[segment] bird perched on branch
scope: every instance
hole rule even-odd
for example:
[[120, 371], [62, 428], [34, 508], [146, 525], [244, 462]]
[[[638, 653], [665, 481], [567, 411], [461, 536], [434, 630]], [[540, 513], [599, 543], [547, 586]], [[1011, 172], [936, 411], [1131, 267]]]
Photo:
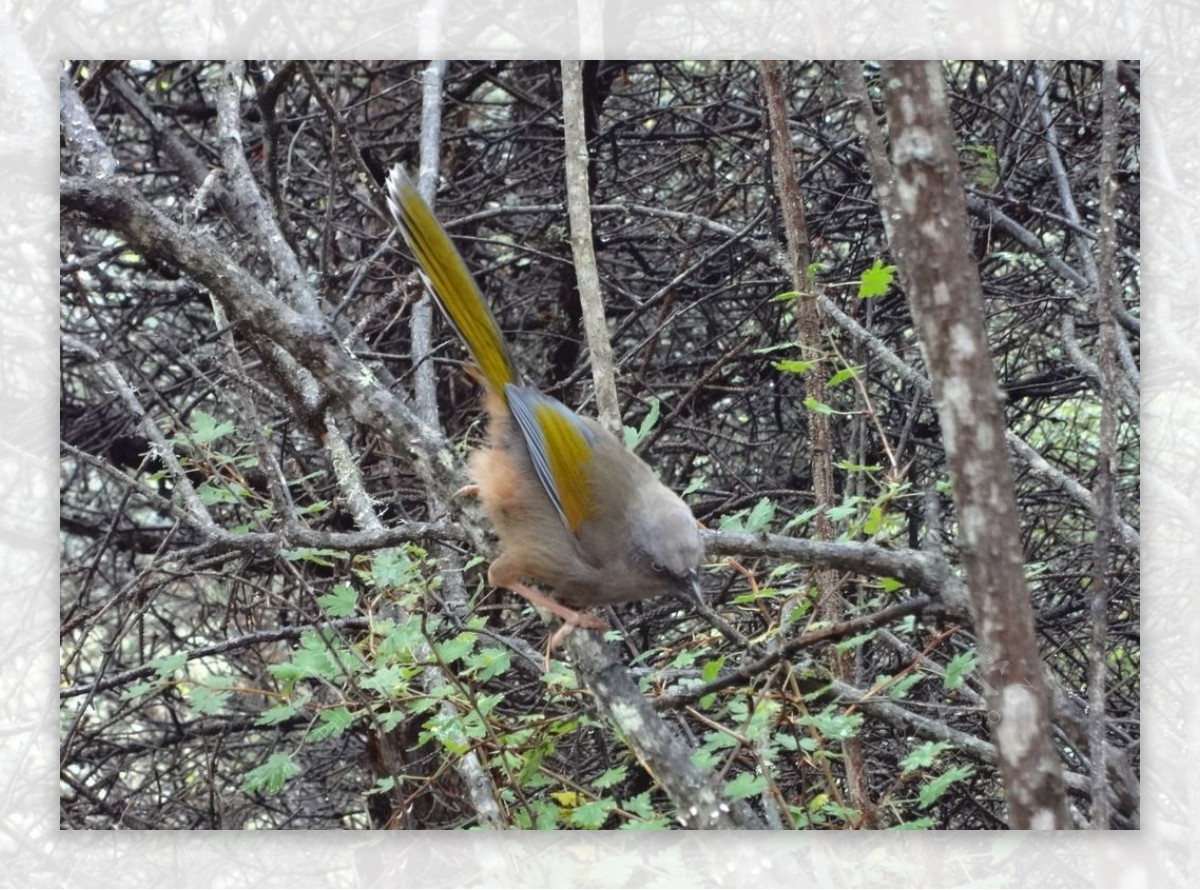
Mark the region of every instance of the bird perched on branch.
[[[659, 481], [651, 469], [595, 420], [579, 416], [556, 399], [521, 381], [496, 321], [464, 261], [404, 170], [396, 165], [386, 181], [388, 203], [397, 226], [421, 268], [427, 285], [479, 368], [489, 420], [488, 444], [473, 454], [469, 468], [477, 491], [504, 550], [488, 569], [489, 584], [511, 590], [562, 618], [566, 622], [550, 643], [553, 648], [574, 626], [604, 630], [604, 621], [582, 609], [669, 594], [699, 595], [698, 572], [703, 553], [697, 522], [684, 501]], [[550, 589], [547, 596], [527, 584], [528, 580]]]

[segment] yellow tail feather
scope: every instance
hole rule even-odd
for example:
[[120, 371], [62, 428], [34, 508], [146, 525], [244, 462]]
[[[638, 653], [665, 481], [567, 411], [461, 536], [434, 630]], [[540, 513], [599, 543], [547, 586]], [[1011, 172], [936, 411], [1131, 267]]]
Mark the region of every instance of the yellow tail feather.
[[388, 204], [398, 228], [422, 269], [427, 283], [449, 321], [455, 327], [482, 373], [488, 388], [507, 403], [504, 387], [518, 379], [497, 323], [476, 283], [450, 239], [403, 169], [397, 164], [387, 179]]

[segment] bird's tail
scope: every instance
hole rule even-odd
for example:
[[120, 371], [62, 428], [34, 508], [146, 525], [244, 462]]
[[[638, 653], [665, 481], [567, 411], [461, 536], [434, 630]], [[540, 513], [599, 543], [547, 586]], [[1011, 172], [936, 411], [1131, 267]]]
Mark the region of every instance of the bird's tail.
[[465, 343], [479, 369], [490, 392], [507, 404], [506, 386], [518, 382], [515, 368], [497, 323], [476, 283], [444, 229], [401, 166], [395, 165], [387, 179], [388, 205], [399, 230], [420, 266], [427, 284], [448, 319]]

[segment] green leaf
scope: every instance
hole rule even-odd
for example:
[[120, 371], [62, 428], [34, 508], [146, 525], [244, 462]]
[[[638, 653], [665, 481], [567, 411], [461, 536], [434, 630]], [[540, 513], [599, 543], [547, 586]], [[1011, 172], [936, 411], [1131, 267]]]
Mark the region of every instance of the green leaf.
[[775, 505], [770, 499], [763, 497], [750, 511], [742, 510], [721, 518], [719, 525], [722, 530], [735, 532], [752, 533], [763, 531], [769, 526], [774, 517]]
[[929, 830], [933, 828], [935, 823], [931, 817], [921, 817], [921, 818], [900, 823], [894, 826], [890, 826], [888, 830]]
[[300, 768], [288, 754], [275, 753], [262, 765], [249, 771], [241, 787], [242, 792], [251, 793], [263, 791], [269, 794], [278, 794], [289, 779], [300, 773]]
[[189, 425], [191, 429], [190, 439], [197, 444], [208, 444], [229, 434], [235, 430], [234, 422], [217, 423], [214, 417], [201, 410], [195, 409], [189, 417]]
[[717, 768], [721, 764], [721, 759], [715, 752], [704, 749], [697, 749], [692, 752], [690, 759], [694, 766], [703, 771], [711, 771]]
[[302, 633], [299, 648], [293, 651], [292, 661], [269, 666], [267, 670], [270, 674], [286, 684], [293, 684], [299, 680], [308, 677], [318, 677], [329, 680], [337, 680], [342, 673], [327, 652], [328, 644], [318, 632], [307, 630]]
[[402, 623], [386, 622], [375, 628], [382, 635], [377, 645], [377, 657], [392, 661], [411, 662], [414, 658], [413, 652], [425, 644], [419, 621], [415, 616], [409, 616], [408, 620]]
[[219, 712], [226, 704], [231, 696], [230, 691], [216, 691], [204, 686], [194, 686], [187, 691], [186, 696], [193, 710], [202, 715], [213, 715]]
[[437, 651], [442, 659], [449, 664], [465, 657], [473, 648], [477, 640], [477, 634], [467, 631], [463, 631], [451, 639], [436, 644]]
[[620, 830], [634, 831], [639, 830], [668, 830], [673, 827], [670, 819], [665, 816], [657, 816], [650, 818], [633, 820], [627, 822], [620, 826]]
[[832, 740], [844, 740], [856, 737], [864, 720], [862, 713], [843, 714], [831, 706], [820, 713], [801, 717], [797, 722], [801, 725], [813, 725], [825, 737]]
[[498, 704], [504, 700], [505, 694], [501, 692], [497, 692], [489, 695], [482, 695], [477, 697], [476, 702], [477, 711], [479, 715], [486, 718], [494, 709]]
[[466, 663], [470, 671], [475, 674], [479, 682], [485, 682], [508, 671], [511, 666], [511, 655], [509, 650], [496, 647], [486, 647], [477, 654], [466, 657]]
[[[551, 801], [537, 800], [530, 803], [530, 808], [534, 817], [533, 824], [524, 826], [536, 830], [551, 830], [559, 827], [562, 810]], [[523, 817], [525, 811], [518, 811]]]
[[[704, 739], [703, 749], [712, 751], [721, 750], [738, 746], [740, 743], [735, 737], [727, 733], [714, 730], [705, 734]], [[742, 715], [736, 718], [739, 723], [744, 718], [744, 711]]]
[[152, 659], [147, 664], [156, 671], [156, 679], [161, 682], [167, 680], [178, 670], [184, 667], [188, 661], [185, 652]]
[[283, 558], [292, 561], [304, 561], [325, 567], [331, 567], [335, 565], [331, 560], [332, 558], [347, 559], [351, 556], [348, 551], [335, 550], [326, 548], [301, 548], [295, 549], [282, 550], [280, 554]]
[[601, 790], [605, 790], [620, 782], [624, 781], [627, 775], [627, 767], [623, 765], [607, 770], [591, 783], [593, 787]]
[[470, 740], [472, 736], [478, 737], [482, 735], [482, 726], [470, 726], [459, 714], [440, 711], [427, 720], [424, 725], [425, 731], [420, 734], [419, 743], [423, 744], [431, 738], [436, 739], [451, 753], [460, 757], [470, 750]]
[[783, 534], [793, 529], [807, 524], [814, 517], [824, 510], [824, 506], [816, 506], [799, 514], [787, 522], [782, 529]]
[[886, 592], [893, 592], [901, 589], [905, 586], [904, 582], [898, 580], [890, 577], [882, 577], [878, 579], [879, 586]]
[[680, 495], [685, 498], [704, 487], [707, 483], [707, 475], [702, 474], [693, 478]]
[[724, 790], [725, 796], [732, 800], [739, 800], [761, 794], [766, 788], [766, 780], [763, 776], [750, 773], [742, 773], [726, 784]]
[[343, 582], [335, 586], [330, 593], [317, 597], [317, 601], [328, 615], [335, 618], [345, 617], [355, 613], [359, 599], [357, 593], [350, 584]]
[[650, 397], [650, 407], [640, 426], [639, 432], [643, 438], [646, 435], [653, 429], [660, 417], [661, 413], [661, 401], [656, 397]]
[[130, 700], [141, 696], [154, 689], [158, 688], [158, 684], [150, 682], [140, 682], [126, 690], [121, 694], [120, 699], [124, 701]]
[[202, 503], [206, 506], [210, 506], [223, 503], [230, 504], [237, 502], [237, 497], [228, 488], [215, 486], [206, 480], [196, 487], [196, 493]]
[[827, 386], [833, 387], [839, 385], [847, 380], [858, 377], [862, 369], [861, 367], [853, 366], [838, 371], [827, 381]]
[[750, 513], [745, 525], [745, 532], [754, 533], [767, 530], [773, 520], [775, 512], [775, 504], [768, 498], [764, 497], [758, 501]]
[[919, 792], [919, 805], [923, 808], [927, 808], [935, 802], [953, 785], [973, 775], [975, 769], [970, 766], [959, 766], [951, 769], [922, 787]]
[[560, 660], [553, 660], [549, 669], [542, 674], [540, 678], [545, 684], [553, 690], [571, 691], [579, 688], [578, 676], [574, 670], [564, 662]]
[[785, 350], [793, 350], [797, 348], [797, 343], [791, 340], [764, 347], [760, 347], [752, 350], [752, 354], [757, 355], [762, 355]]
[[369, 795], [374, 794], [387, 793], [393, 790], [396, 784], [396, 778], [392, 776], [387, 776], [376, 780], [375, 785], [365, 793]]
[[261, 713], [254, 723], [261, 726], [277, 725], [297, 715], [311, 699], [311, 692], [303, 691], [289, 701], [283, 701]]
[[790, 752], [796, 751], [799, 747], [798, 741], [794, 735], [790, 733], [779, 732], [781, 733], [775, 733], [772, 737], [772, 743]]
[[835, 413], [839, 413], [829, 406], [811, 397], [806, 397], [803, 404], [811, 411], [822, 414], [831, 415]]
[[732, 604], [739, 605], [750, 603], [765, 599], [773, 599], [778, 596], [778, 592], [775, 588], [768, 586], [764, 586], [756, 589], [749, 589], [745, 593], [737, 595], [730, 601]]
[[718, 521], [719, 528], [724, 531], [737, 532], [742, 532], [744, 529], [744, 516], [748, 511], [738, 511], [738, 512], [721, 517]]
[[892, 285], [896, 268], [895, 266], [884, 266], [881, 260], [876, 259], [873, 265], [861, 273], [858, 296], [863, 299], [869, 299], [885, 295]]
[[883, 524], [886, 514], [881, 506], [875, 505], [870, 508], [868, 515], [863, 525], [863, 531], [865, 535], [870, 536], [875, 535], [879, 531]]
[[624, 802], [623, 809], [642, 819], [650, 819], [655, 815], [649, 792], [647, 791], [628, 799]]
[[371, 569], [366, 575], [371, 584], [377, 588], [406, 588], [422, 578], [420, 566], [405, 549], [398, 549], [376, 554], [372, 560]]
[[828, 510], [828, 514], [831, 521], [838, 522], [852, 517], [857, 513], [858, 505], [863, 499], [859, 496], [851, 496], [841, 504]]
[[256, 725], [276, 725], [289, 719], [297, 714], [297, 709], [296, 704], [284, 703], [268, 709], [261, 714], [255, 721]]
[[268, 673], [282, 684], [285, 692], [289, 692], [299, 680], [308, 675], [304, 670], [293, 662], [286, 662], [268, 666]]
[[582, 804], [572, 809], [569, 820], [570, 824], [587, 829], [598, 829], [602, 827], [610, 814], [617, 807], [611, 797]]
[[915, 748], [901, 761], [902, 775], [906, 775], [920, 769], [926, 769], [933, 766], [939, 754], [952, 747], [949, 742], [936, 742], [928, 741]]
[[876, 631], [872, 630], [834, 643], [834, 647], [837, 651], [842, 652], [852, 651], [871, 639], [876, 635]]
[[775, 724], [775, 719], [781, 708], [779, 702], [768, 699], [758, 699], [754, 705], [753, 713], [750, 720], [742, 729], [745, 736], [755, 738], [767, 735], [771, 726]]
[[964, 145], [964, 152], [974, 153], [964, 157], [961, 164], [964, 175], [973, 179], [977, 187], [983, 190], [991, 190], [1000, 180], [1000, 171], [997, 148], [993, 145], [987, 144], [980, 145]]
[[978, 663], [978, 657], [974, 650], [967, 650], [956, 655], [947, 663], [944, 683], [944, 688], [948, 691], [956, 690], [961, 686], [966, 675], [972, 672]]
[[661, 401], [656, 397], [651, 397], [649, 410], [636, 431], [631, 427], [623, 426], [623, 434], [626, 447], [630, 450], [634, 450], [650, 433], [658, 421], [661, 413]]
[[772, 363], [772, 367], [783, 372], [797, 374], [804, 374], [811, 370], [816, 364], [815, 362], [796, 360], [780, 360]]
[[680, 649], [671, 663], [670, 667], [674, 669], [686, 669], [693, 666], [699, 654], [693, 650], [685, 649]]
[[307, 739], [314, 742], [333, 737], [337, 737], [344, 733], [354, 723], [354, 715], [347, 707], [339, 706], [321, 712], [316, 726], [311, 729], [307, 735]]
[[709, 683], [717, 678], [726, 661], [727, 655], [722, 655], [719, 657], [708, 661], [704, 666], [701, 673], [704, 682]]
[[793, 290], [781, 293], [771, 298], [771, 301], [776, 302], [784, 302], [794, 300], [799, 297], [799, 292]]
[[[553, 753], [553, 744], [546, 744], [541, 747], [531, 749], [524, 754], [524, 763], [517, 778], [517, 786], [524, 788], [529, 787], [530, 782], [539, 776], [540, 767], [546, 756]], [[507, 739], [502, 739], [502, 743], [508, 744]]]
[[883, 468], [878, 464], [861, 464], [847, 459], [843, 459], [835, 463], [838, 468], [851, 473], [868, 473], [877, 472]]
[[409, 718], [410, 715], [403, 710], [389, 710], [387, 711], [378, 713], [377, 716], [381, 730], [388, 733], [392, 732]]
[[861, 817], [861, 811], [856, 808], [845, 806], [834, 801], [831, 801], [822, 807], [822, 813], [835, 817], [845, 823], [852, 823], [858, 821]]
[[898, 700], [905, 698], [909, 691], [925, 677], [920, 671], [915, 671], [893, 684], [889, 690], [889, 694], [891, 698]]
[[403, 670], [400, 665], [393, 664], [377, 665], [369, 675], [359, 681], [362, 688], [376, 692], [384, 696], [390, 696], [397, 691], [407, 687]]

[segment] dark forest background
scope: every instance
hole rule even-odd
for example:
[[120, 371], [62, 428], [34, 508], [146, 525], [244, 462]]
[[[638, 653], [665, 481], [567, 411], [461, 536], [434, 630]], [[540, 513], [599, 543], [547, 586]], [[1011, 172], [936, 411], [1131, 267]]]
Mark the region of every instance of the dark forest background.
[[[482, 433], [479, 397], [459, 343], [439, 316], [424, 330], [421, 285], [382, 207], [377, 176], [396, 162], [416, 172], [423, 133], [438, 160], [437, 210], [479, 281], [529, 378], [574, 408], [595, 411], [566, 203], [562, 67], [556, 62], [453, 62], [433, 77], [426, 62], [92, 62], [70, 63], [63, 75], [61, 614], [61, 820], [69, 828], [675, 827], [682, 815], [655, 762], [626, 742], [567, 648], [543, 666], [544, 623], [519, 599], [485, 586], [489, 541], [473, 504], [445, 498]], [[616, 660], [735, 818], [777, 828], [1003, 828], [1008, 824], [984, 674], [995, 654], [979, 646], [966, 598], [947, 456], [921, 349], [854, 112], [884, 126], [884, 81], [879, 65], [789, 61], [780, 70], [811, 259], [796, 296], [760, 66], [749, 62], [599, 62], [582, 66], [593, 238], [627, 439], [710, 530], [704, 609], [654, 599], [615, 610]], [[1104, 738], [1104, 823], [1137, 827], [1139, 743], [1139, 65], [1117, 63], [1106, 93], [1101, 62], [958, 62], [942, 65], [1021, 522], [1021, 546], [1071, 820], [1085, 828], [1094, 815], [1093, 747]], [[810, 444], [816, 417], [828, 425], [834, 502], [817, 498]], [[797, 345], [800, 303], [820, 308], [819, 342]], [[815, 402], [804, 378], [816, 354], [827, 396]], [[434, 392], [418, 393], [420, 367], [433, 368]], [[1105, 273], [1116, 285], [1110, 314], [1102, 311]], [[416, 423], [431, 396], [438, 427]], [[1102, 156], [1105, 124], [1115, 138], [1115, 157]]]

